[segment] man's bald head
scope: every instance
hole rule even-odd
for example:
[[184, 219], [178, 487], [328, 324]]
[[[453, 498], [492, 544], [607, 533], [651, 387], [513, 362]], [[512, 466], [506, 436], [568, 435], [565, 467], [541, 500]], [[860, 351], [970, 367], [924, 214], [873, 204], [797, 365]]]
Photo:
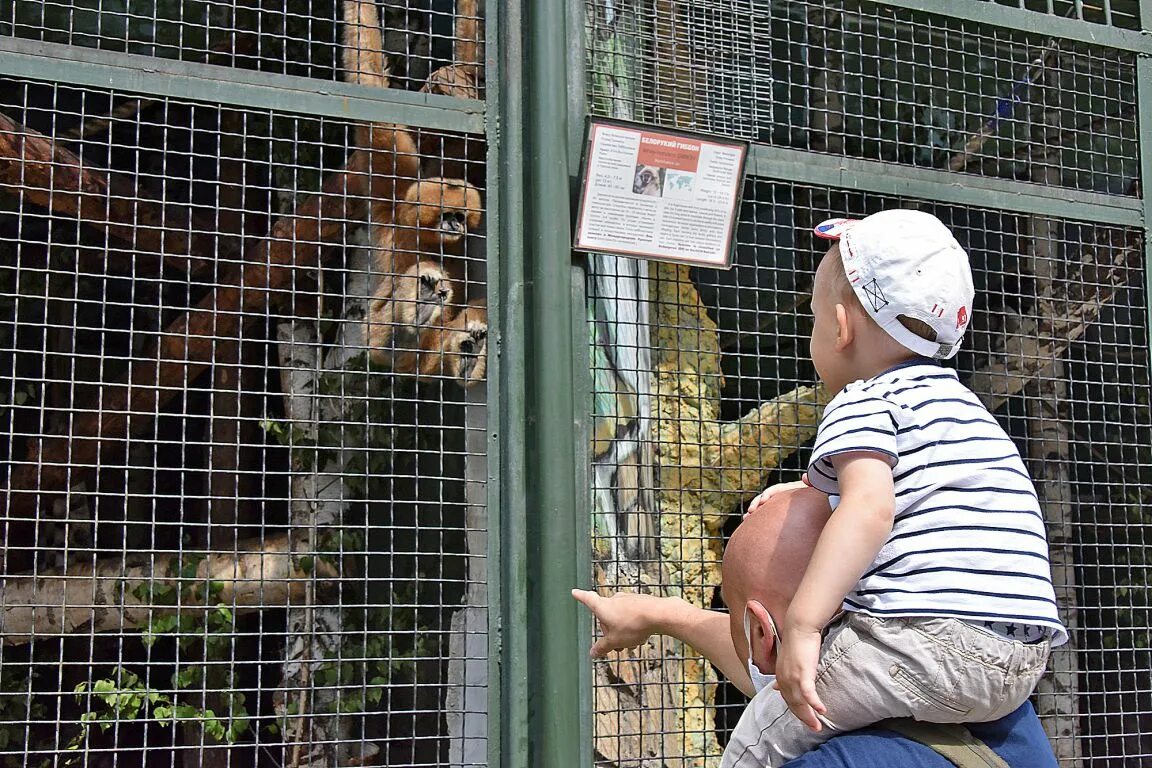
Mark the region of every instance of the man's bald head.
[[732, 634], [738, 650], [744, 647], [742, 626], [744, 607], [749, 600], [758, 601], [780, 622], [803, 576], [823, 528], [831, 514], [828, 496], [809, 487], [778, 493], [753, 513], [747, 516], [732, 535], [724, 551], [722, 570], [722, 596], [732, 616]]

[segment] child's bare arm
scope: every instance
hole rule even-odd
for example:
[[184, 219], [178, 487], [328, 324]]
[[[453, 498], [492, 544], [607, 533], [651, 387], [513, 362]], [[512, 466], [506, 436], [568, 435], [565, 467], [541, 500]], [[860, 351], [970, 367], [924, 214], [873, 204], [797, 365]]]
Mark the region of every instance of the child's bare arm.
[[778, 666], [778, 686], [793, 712], [814, 731], [821, 727], [815, 713], [824, 711], [815, 691], [815, 677], [822, 629], [839, 609], [845, 596], [855, 585], [882, 547], [892, 528], [895, 503], [891, 466], [885, 458], [875, 453], [857, 452], [833, 457], [842, 500], [824, 529], [785, 619]]

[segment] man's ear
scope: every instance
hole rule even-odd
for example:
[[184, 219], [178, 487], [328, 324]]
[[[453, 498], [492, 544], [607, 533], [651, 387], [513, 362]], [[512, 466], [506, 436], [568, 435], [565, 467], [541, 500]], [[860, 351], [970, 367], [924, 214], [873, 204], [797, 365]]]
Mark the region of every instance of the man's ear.
[[775, 635], [768, 629], [771, 625], [767, 610], [758, 600], [748, 600], [746, 604], [750, 619], [750, 638], [752, 646], [749, 650], [750, 657], [763, 672], [767, 668], [758, 662], [770, 659], [776, 641]]
[[836, 351], [844, 351], [847, 347], [851, 345], [854, 338], [854, 319], [845, 305], [838, 303], [835, 308], [837, 327], [837, 339], [835, 347]]

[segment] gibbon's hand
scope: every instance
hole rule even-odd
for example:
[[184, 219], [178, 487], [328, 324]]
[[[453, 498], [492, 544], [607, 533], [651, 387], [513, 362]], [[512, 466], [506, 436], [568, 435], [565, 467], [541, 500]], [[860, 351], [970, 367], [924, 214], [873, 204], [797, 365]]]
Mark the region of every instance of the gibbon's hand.
[[758, 508], [779, 493], [796, 490], [812, 486], [808, 481], [807, 473], [804, 473], [801, 480], [793, 482], [776, 484], [767, 488], [759, 494], [749, 503], [745, 516], [752, 514], [758, 510]]
[[598, 621], [604, 634], [591, 646], [590, 655], [594, 658], [602, 658], [610, 652], [639, 646], [659, 630], [659, 615], [669, 599], [650, 595], [622, 592], [606, 597], [592, 591], [573, 589], [572, 594], [575, 599], [589, 609]]

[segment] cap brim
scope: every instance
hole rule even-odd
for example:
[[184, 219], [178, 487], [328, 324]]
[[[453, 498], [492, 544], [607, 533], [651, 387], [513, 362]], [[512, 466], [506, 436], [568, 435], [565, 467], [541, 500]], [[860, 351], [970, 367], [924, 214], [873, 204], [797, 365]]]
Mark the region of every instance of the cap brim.
[[838, 240], [853, 226], [861, 220], [842, 218], [834, 218], [826, 220], [814, 227], [813, 231], [816, 236], [822, 239], [831, 240]]

